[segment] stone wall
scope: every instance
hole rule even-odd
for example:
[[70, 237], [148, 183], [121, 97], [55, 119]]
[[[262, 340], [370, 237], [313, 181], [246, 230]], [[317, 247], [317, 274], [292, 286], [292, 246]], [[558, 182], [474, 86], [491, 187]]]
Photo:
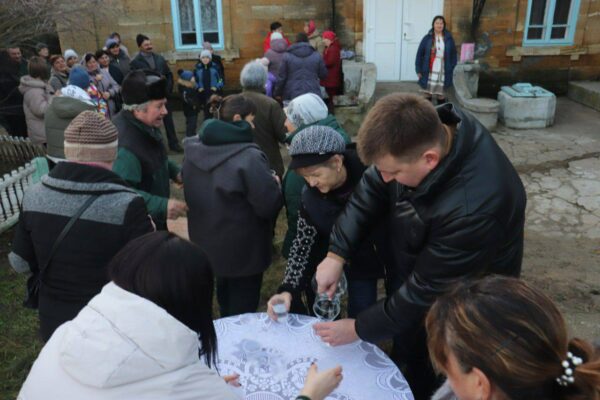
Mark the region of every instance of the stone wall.
[[[314, 19], [319, 31], [330, 29], [332, 22], [332, 2], [327, 0], [222, 0], [225, 49], [219, 52], [225, 60], [226, 81], [228, 89], [235, 90], [239, 85], [239, 72], [245, 63], [262, 55], [262, 43], [272, 21], [280, 21], [284, 27], [285, 34], [293, 43], [295, 34], [303, 30], [304, 21]], [[124, 43], [134, 55], [137, 51], [135, 38], [138, 33], [144, 33], [152, 39], [156, 51], [164, 55], [169, 61], [173, 72], [180, 68], [189, 69], [193, 68], [198, 52], [174, 52], [174, 43], [171, 12], [171, 0], [117, 0], [115, 10], [89, 18], [90, 32], [70, 32], [68, 27], [59, 27], [61, 31], [59, 35], [62, 49], [73, 48], [80, 54], [97, 49], [112, 31], [118, 31], [121, 35]], [[362, 51], [362, 0], [335, 0], [335, 29], [344, 48], [355, 50], [357, 42], [360, 54]]]
[[[483, 67], [480, 79], [480, 93], [495, 97], [501, 85], [511, 84], [520, 81], [531, 82], [544, 87], [559, 94], [566, 94], [568, 80], [600, 79], [600, 2], [592, 0], [581, 0], [573, 46], [522, 47], [528, 0], [488, 0], [482, 13], [478, 35], [476, 53]], [[470, 25], [472, 10], [472, 0], [445, 0], [445, 14], [448, 18], [448, 25], [456, 40], [459, 50], [461, 42], [470, 41]]]

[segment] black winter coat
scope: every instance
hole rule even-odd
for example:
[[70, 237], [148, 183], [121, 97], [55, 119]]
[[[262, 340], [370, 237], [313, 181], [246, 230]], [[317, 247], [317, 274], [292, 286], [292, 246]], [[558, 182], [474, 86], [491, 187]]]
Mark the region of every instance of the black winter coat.
[[54, 321], [65, 322], [74, 318], [90, 299], [96, 295], [109, 280], [105, 266], [117, 252], [132, 239], [154, 230], [142, 198], [114, 173], [103, 168], [66, 162], [60, 162], [40, 182], [30, 187], [25, 193], [18, 225], [16, 229], [9, 260], [14, 269], [20, 272], [30, 272], [37, 273], [46, 260], [55, 241], [66, 224], [92, 193], [100, 195], [75, 223], [62, 241], [43, 276], [39, 296], [39, 311], [43, 337], [46, 341], [53, 331], [43, 328]]
[[[326, 257], [330, 233], [338, 215], [342, 212], [354, 189], [359, 183], [366, 168], [359, 159], [355, 149], [355, 144], [349, 144], [344, 154], [344, 163], [347, 173], [346, 183], [324, 195], [316, 188], [306, 185], [302, 192], [297, 227], [297, 233], [292, 243], [283, 280], [278, 292], [289, 291], [295, 300], [299, 295], [298, 291], [311, 290], [310, 284], [318, 263]], [[389, 261], [386, 223], [383, 223], [362, 243], [351, 261], [352, 265], [345, 268], [348, 279], [378, 279], [384, 277], [384, 267]]]
[[150, 66], [144, 57], [141, 52], [130, 62], [130, 70], [147, 69], [153, 70], [160, 74], [166, 78], [167, 82], [167, 93], [172, 93], [174, 83], [173, 79], [173, 75], [165, 59], [160, 54], [152, 53], [154, 59], [155, 67], [154, 69]]
[[282, 96], [283, 100], [291, 100], [298, 96], [308, 93], [313, 93], [321, 97], [320, 84], [320, 80], [327, 78], [327, 69], [321, 55], [308, 43], [302, 42], [294, 44], [288, 48], [284, 55], [279, 69], [275, 91], [275, 96]]
[[347, 259], [364, 239], [373, 225], [390, 211], [390, 237], [394, 263], [391, 268], [403, 281], [402, 286], [391, 296], [359, 314], [356, 323], [357, 334], [364, 340], [373, 342], [396, 335], [406, 340], [421, 326], [426, 312], [435, 299], [450, 288], [453, 283], [490, 274], [518, 276], [521, 268], [526, 197], [523, 185], [513, 166], [486, 129], [470, 115], [447, 104], [437, 108], [443, 124], [457, 126], [454, 142], [448, 155], [440, 163], [416, 188], [411, 189], [395, 181], [385, 183], [376, 169], [370, 166], [332, 231], [329, 250]]

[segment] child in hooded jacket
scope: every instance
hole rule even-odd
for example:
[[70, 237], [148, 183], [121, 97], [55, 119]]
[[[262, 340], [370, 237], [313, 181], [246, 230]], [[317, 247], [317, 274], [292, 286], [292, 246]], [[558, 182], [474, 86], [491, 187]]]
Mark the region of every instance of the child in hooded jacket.
[[211, 95], [216, 94], [219, 90], [223, 88], [223, 81], [216, 66], [212, 62], [212, 53], [208, 50], [203, 50], [200, 55], [200, 61], [196, 64], [194, 74], [199, 101], [203, 108], [205, 120], [211, 118], [209, 102]]

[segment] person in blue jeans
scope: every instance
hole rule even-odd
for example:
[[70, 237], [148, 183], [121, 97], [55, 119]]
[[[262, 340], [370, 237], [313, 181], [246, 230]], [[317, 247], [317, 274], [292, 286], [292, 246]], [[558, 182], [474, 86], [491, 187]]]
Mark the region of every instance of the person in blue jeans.
[[[354, 144], [347, 144], [339, 133], [331, 127], [315, 125], [302, 130], [293, 138], [289, 151], [292, 159], [289, 168], [303, 177], [307, 184], [302, 193], [297, 225], [297, 231], [291, 247], [283, 281], [275, 295], [268, 301], [268, 312], [276, 320], [272, 305], [283, 302], [291, 313], [311, 314], [315, 295], [312, 289], [311, 281], [319, 262], [327, 253], [330, 232], [338, 216], [342, 211], [366, 168], [359, 159]], [[360, 248], [352, 261], [353, 269], [346, 269], [348, 281], [348, 316], [352, 318], [376, 302], [377, 298], [377, 280], [384, 277], [384, 270], [388, 258], [386, 226], [382, 225], [377, 227]]]
[[196, 64], [194, 74], [199, 100], [203, 107], [204, 111], [204, 120], [212, 118], [209, 101], [211, 96], [218, 93], [223, 87], [223, 80], [219, 73], [218, 67], [212, 63], [212, 53], [208, 50], [203, 50], [200, 54], [200, 61]]

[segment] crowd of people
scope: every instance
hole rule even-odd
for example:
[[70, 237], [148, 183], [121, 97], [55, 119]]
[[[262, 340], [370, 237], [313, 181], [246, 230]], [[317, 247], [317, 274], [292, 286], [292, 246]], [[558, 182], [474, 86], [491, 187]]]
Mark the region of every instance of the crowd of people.
[[[19, 81], [5, 96], [1, 114], [10, 134], [23, 133], [18, 106], [26, 117], [25, 129], [32, 141], [47, 145], [50, 173], [26, 191], [8, 262], [18, 272], [29, 273], [26, 306], [38, 309], [41, 337], [46, 343], [22, 387], [19, 399], [66, 398], [113, 399], [119, 398], [236, 399], [227, 385], [239, 385], [239, 376], [219, 376], [216, 366], [218, 338], [213, 327], [213, 292], [222, 317], [257, 311], [264, 272], [271, 264], [274, 224], [285, 206], [288, 228], [282, 251], [287, 262], [281, 286], [268, 302], [267, 313], [277, 321], [274, 304], [284, 304], [288, 312], [311, 314], [316, 294], [333, 296], [343, 273], [348, 281], [347, 317], [314, 324], [315, 334], [334, 347], [361, 339], [373, 343], [393, 338], [392, 359], [403, 372], [416, 399], [600, 399], [600, 350], [579, 339], [569, 340], [561, 314], [547, 297], [518, 279], [522, 264], [526, 195], [518, 173], [487, 130], [474, 117], [449, 103], [434, 107], [432, 101], [444, 101], [452, 59], [453, 43], [442, 16], [436, 16], [419, 52], [426, 58], [419, 72], [426, 95], [395, 93], [380, 99], [367, 114], [354, 144], [333, 115], [333, 99], [341, 87], [340, 47], [334, 31], [319, 33], [313, 20], [307, 22], [293, 44], [285, 37], [281, 23], [274, 22], [263, 43], [264, 57], [247, 63], [239, 76], [242, 92], [223, 97], [224, 64], [209, 43], [205, 43], [193, 71], [179, 69], [176, 82], [164, 58], [155, 52], [149, 36], [137, 34], [139, 53], [132, 58], [115, 32], [106, 40], [105, 48], [79, 57], [73, 50], [49, 58], [47, 45], [25, 64], [17, 47], [4, 52], [9, 68], [1, 71], [3, 89]], [[342, 365], [322, 372], [312, 365], [297, 399], [323, 400], [343, 380]], [[187, 137], [180, 148], [168, 99], [176, 83], [183, 100]], [[189, 242], [167, 232], [167, 220], [188, 216]], [[167, 149], [185, 152], [182, 166], [169, 159]], [[183, 186], [184, 201], [171, 196], [171, 184]], [[286, 144], [292, 162], [285, 167], [279, 145]], [[386, 297], [378, 301], [378, 281], [384, 280]], [[204, 120], [197, 130], [198, 116], [202, 111]], [[160, 128], [165, 125], [167, 144]]]

